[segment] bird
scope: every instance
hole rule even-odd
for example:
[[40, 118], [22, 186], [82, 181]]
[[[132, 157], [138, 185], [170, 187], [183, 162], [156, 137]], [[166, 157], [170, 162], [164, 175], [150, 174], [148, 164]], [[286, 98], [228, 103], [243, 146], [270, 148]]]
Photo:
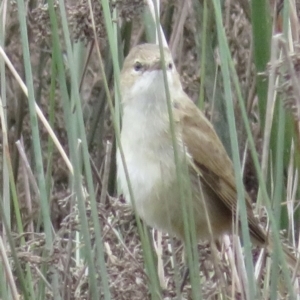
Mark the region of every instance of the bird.
[[[161, 56], [160, 47], [156, 44], [145, 43], [133, 47], [124, 61], [120, 77], [120, 85], [122, 104], [122, 117], [121, 140], [122, 149], [132, 191], [131, 196], [120, 149], [117, 152], [117, 178], [121, 189], [125, 198], [132, 202], [139, 217], [149, 226], [170, 234], [184, 241], [186, 240], [181, 198], [191, 206], [197, 240], [216, 240], [223, 235], [233, 232], [233, 220], [237, 220], [237, 189], [233, 164], [226, 151], [213, 126], [203, 113], [184, 91], [170, 51], [167, 47], [163, 47], [164, 61]], [[245, 190], [245, 199], [249, 231], [251, 239], [256, 245], [265, 246], [269, 244], [269, 237], [253, 213], [250, 196]], [[170, 103], [173, 119], [173, 134], [171, 128], [163, 69], [165, 69], [170, 95]], [[178, 173], [182, 175], [178, 182]], [[288, 256], [294, 256], [285, 250]]]

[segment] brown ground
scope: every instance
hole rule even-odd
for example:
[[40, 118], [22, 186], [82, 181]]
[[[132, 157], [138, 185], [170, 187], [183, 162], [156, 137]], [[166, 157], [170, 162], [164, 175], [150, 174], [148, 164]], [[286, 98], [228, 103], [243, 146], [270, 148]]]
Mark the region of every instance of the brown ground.
[[[99, 108], [100, 115], [105, 116], [98, 123], [95, 135], [91, 134], [92, 124], [96, 117], [94, 108], [99, 106], [99, 93], [101, 89], [101, 76], [98, 68], [93, 62], [94, 54], [93, 50], [82, 85], [81, 93], [88, 138], [90, 138], [90, 147], [91, 157], [95, 166], [94, 174], [99, 200], [99, 215], [102, 225], [106, 264], [113, 299], [148, 299], [147, 275], [144, 270], [142, 250], [134, 216], [122, 199], [118, 199], [113, 187], [114, 183], [110, 180], [108, 188], [111, 197], [106, 197], [105, 204], [100, 203], [101, 186], [98, 179], [103, 177], [103, 169], [106, 142], [114, 138], [108, 109], [105, 104]], [[88, 299], [87, 291], [87, 278], [82, 268], [75, 267], [74, 263], [69, 261], [68, 240], [80, 226], [77, 209], [71, 203], [71, 196], [68, 187], [68, 172], [59, 154], [55, 150], [52, 174], [51, 201], [53, 225], [56, 231], [55, 251], [49, 259], [49, 264], [54, 264], [62, 273], [67, 293], [65, 299]], [[51, 73], [51, 33], [47, 11], [29, 1], [28, 25], [33, 72], [35, 77], [36, 99], [48, 119], [48, 101]], [[231, 1], [231, 7], [225, 7], [224, 20], [232, 55], [235, 61], [240, 81], [251, 111], [255, 96], [251, 91], [253, 79], [253, 65], [249, 64], [251, 28], [249, 23], [237, 1]], [[169, 36], [176, 51], [174, 55], [186, 92], [197, 102], [200, 82], [200, 68], [195, 62], [197, 56], [195, 38], [195, 22], [192, 10], [187, 13], [183, 26]], [[22, 136], [26, 152], [31, 162], [32, 149], [28, 110], [19, 87], [8, 70], [7, 72], [8, 116], [11, 153], [15, 152], [14, 142]], [[87, 1], [67, 1], [70, 27], [74, 39], [85, 41], [87, 48], [92, 47], [93, 33], [90, 23]], [[219, 278], [215, 272], [210, 249], [207, 244], [199, 244], [200, 269], [203, 280], [202, 285], [204, 299], [213, 299], [220, 291]], [[22, 53], [15, 6], [10, 6], [6, 31], [5, 49], [10, 59], [22, 76], [23, 72]], [[38, 199], [34, 195], [32, 199], [33, 209], [30, 213], [25, 200], [23, 175], [16, 153], [12, 157], [15, 175], [18, 179], [19, 200], [23, 209], [24, 224], [37, 224], [39, 209]], [[18, 248], [20, 260], [30, 262], [33, 270], [41, 264], [41, 250], [44, 244], [44, 235], [40, 234], [28, 235], [26, 247]], [[132, 41], [141, 36], [139, 19], [143, 1], [133, 0], [115, 1], [120, 9], [120, 18], [133, 21], [133, 36]], [[172, 299], [176, 296], [174, 276], [174, 269], [170, 261], [169, 237], [163, 236], [163, 249], [164, 277], [166, 285], [164, 292], [164, 299]], [[62, 108], [57, 84], [54, 127], [56, 135], [68, 153], [68, 149]], [[221, 263], [219, 267], [225, 277], [229, 296], [232, 282], [230, 265], [225, 257], [226, 250], [220, 246], [219, 258]], [[106, 37], [101, 8], [93, 1], [96, 14], [97, 32], [103, 51], [106, 47]], [[252, 163], [248, 160], [245, 175], [246, 189], [255, 197], [257, 190], [257, 183], [253, 174]], [[174, 13], [172, 21], [174, 28], [182, 17], [181, 1], [174, 1]], [[40, 129], [45, 165], [47, 161], [48, 136], [42, 125]], [[182, 248], [180, 241], [174, 240], [175, 247], [178, 251], [176, 256], [181, 268], [183, 267]], [[192, 299], [189, 281], [184, 289], [184, 299]], [[167, 4], [172, 1], [165, 0], [162, 9], [162, 20], [166, 19]], [[240, 133], [241, 146], [244, 144], [243, 129]], [[76, 296], [75, 289], [81, 285], [81, 293]], [[63, 273], [69, 263], [71, 267], [68, 274]], [[215, 57], [218, 62], [218, 49], [214, 48]], [[237, 291], [235, 299], [243, 299]], [[176, 37], [180, 33], [179, 38], [176, 45]], [[207, 103], [207, 112], [211, 108]], [[39, 275], [34, 271], [37, 280]], [[94, 233], [91, 227], [92, 238]], [[88, 199], [86, 205], [89, 209]], [[254, 121], [253, 128], [257, 125]], [[97, 176], [96, 170], [100, 170]], [[14, 230], [16, 229], [12, 220]]]

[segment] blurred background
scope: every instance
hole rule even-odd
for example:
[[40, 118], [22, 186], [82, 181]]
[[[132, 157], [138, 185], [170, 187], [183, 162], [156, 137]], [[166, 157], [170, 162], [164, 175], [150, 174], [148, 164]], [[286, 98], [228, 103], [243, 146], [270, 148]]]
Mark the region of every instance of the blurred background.
[[[118, 190], [115, 157], [121, 125], [119, 74], [122, 63], [132, 46], [146, 42], [157, 43], [157, 30], [160, 26], [171, 51], [185, 91], [212, 122], [231, 158], [238, 157], [242, 167], [240, 171], [246, 189], [252, 198], [254, 211], [263, 225], [280, 236], [281, 243], [290, 244], [292, 253], [300, 249], [299, 238], [300, 219], [298, 177], [300, 145], [299, 140], [300, 101], [299, 3], [295, 0], [284, 1], [266, 0], [147, 0], [106, 0], [11, 1], [3, 0], [0, 4], [0, 115], [1, 119], [0, 210], [0, 299], [289, 299], [299, 299], [300, 282], [296, 275], [289, 271], [277, 251], [270, 257], [261, 249], [250, 249], [249, 263], [243, 261], [243, 246], [226, 235], [213, 249], [204, 240], [198, 244], [199, 260], [194, 264], [200, 280], [189, 279], [181, 294], [180, 283], [184, 266], [183, 246], [179, 241], [161, 233], [144, 228]], [[236, 138], [238, 147], [233, 148], [231, 141]], [[155, 20], [155, 8], [158, 12], [159, 20]]]

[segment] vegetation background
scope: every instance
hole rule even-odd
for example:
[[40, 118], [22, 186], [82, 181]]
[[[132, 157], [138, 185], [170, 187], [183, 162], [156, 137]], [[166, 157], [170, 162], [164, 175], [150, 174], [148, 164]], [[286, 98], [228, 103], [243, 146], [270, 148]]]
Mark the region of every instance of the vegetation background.
[[[299, 175], [299, 132], [300, 106], [299, 5], [297, 0], [276, 1], [272, 0], [163, 0], [154, 2], [139, 0], [87, 0], [73, 1], [3, 0], [0, 4], [0, 102], [1, 131], [0, 266], [0, 299], [300, 299], [300, 280], [296, 273], [288, 268], [282, 253], [282, 243], [290, 246], [292, 254], [300, 250]], [[183, 266], [183, 247], [178, 240], [145, 228], [119, 194], [116, 179], [115, 151], [118, 145], [121, 120], [119, 73], [124, 58], [132, 46], [144, 42], [157, 42], [158, 19], [171, 50], [185, 90], [212, 121], [234, 163], [238, 185], [241, 191], [244, 185], [252, 197], [254, 210], [263, 226], [271, 229], [275, 252], [267, 254], [265, 249], [252, 249], [249, 239], [243, 233], [243, 245], [234, 237], [226, 236], [215, 245], [209, 245], [204, 241], [191, 247], [197, 250], [190, 267], [190, 277], [181, 293], [180, 288]], [[241, 202], [240, 214], [243, 221], [245, 212]]]

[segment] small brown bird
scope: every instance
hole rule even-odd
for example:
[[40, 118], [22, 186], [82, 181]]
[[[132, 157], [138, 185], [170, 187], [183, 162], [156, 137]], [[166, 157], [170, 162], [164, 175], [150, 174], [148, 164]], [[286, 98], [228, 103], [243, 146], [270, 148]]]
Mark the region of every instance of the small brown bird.
[[[121, 75], [121, 90], [123, 110], [121, 141], [132, 187], [137, 213], [148, 225], [174, 235], [184, 240], [185, 239], [182, 209], [177, 177], [172, 136], [171, 132], [159, 46], [154, 44], [142, 44], [133, 48], [125, 60]], [[184, 195], [191, 194], [196, 233], [199, 239], [211, 239], [207, 218], [211, 226], [213, 238], [232, 231], [232, 222], [237, 210], [237, 193], [233, 165], [212, 125], [205, 116], [189, 98], [183, 90], [178, 73], [175, 67], [169, 50], [165, 47], [164, 54], [166, 71], [174, 120], [179, 163], [183, 172], [187, 169], [187, 176], [183, 177]], [[246, 202], [249, 227], [251, 238], [258, 244], [263, 245], [267, 243], [267, 237], [252, 212], [250, 196], [246, 193]], [[117, 157], [119, 183], [126, 198], [131, 199], [119, 151]]]

